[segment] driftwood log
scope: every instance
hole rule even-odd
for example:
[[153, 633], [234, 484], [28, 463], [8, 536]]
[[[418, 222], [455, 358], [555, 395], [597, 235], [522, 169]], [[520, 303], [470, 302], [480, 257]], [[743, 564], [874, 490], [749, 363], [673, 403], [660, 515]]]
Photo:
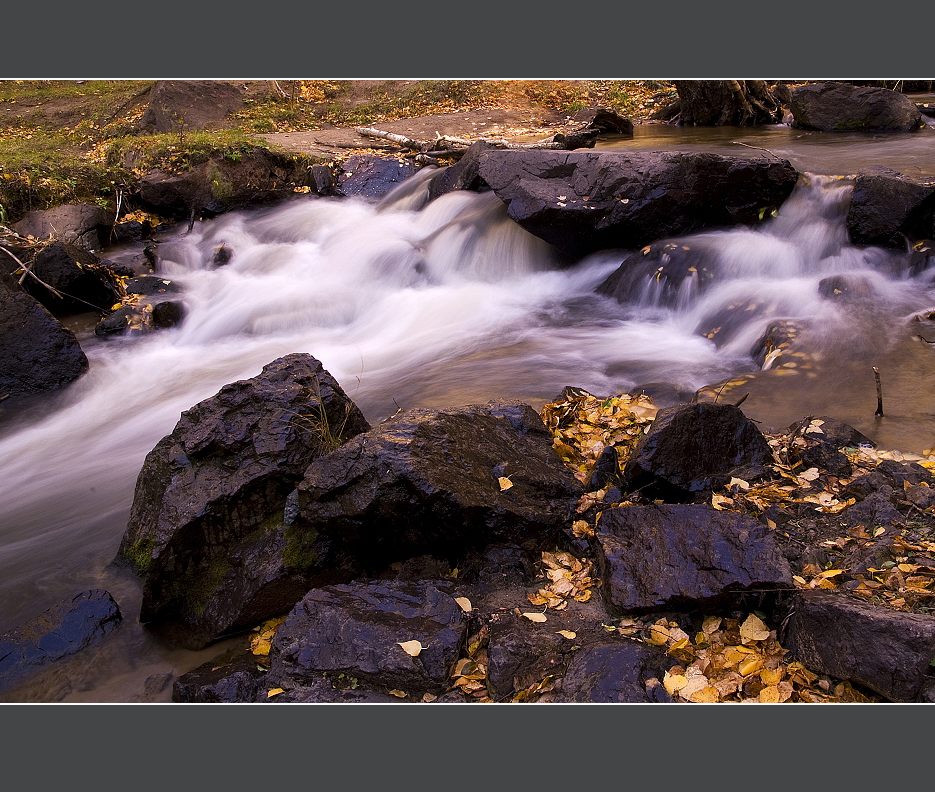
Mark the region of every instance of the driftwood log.
[[465, 138], [437, 134], [433, 140], [422, 141], [399, 134], [369, 127], [357, 127], [356, 132], [363, 137], [389, 141], [413, 153], [418, 164], [441, 164], [440, 159], [459, 159], [472, 143], [483, 142], [496, 148], [525, 150], [534, 149], [569, 150], [594, 147], [600, 130], [591, 128], [575, 131], [566, 135], [560, 133], [548, 138], [530, 143], [516, 143], [501, 139], [487, 139], [469, 140]]

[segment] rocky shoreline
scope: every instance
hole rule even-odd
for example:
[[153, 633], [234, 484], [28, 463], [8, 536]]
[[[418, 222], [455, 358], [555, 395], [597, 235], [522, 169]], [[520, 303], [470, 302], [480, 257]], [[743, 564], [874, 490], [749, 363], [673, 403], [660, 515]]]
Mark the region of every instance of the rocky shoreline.
[[[270, 362], [257, 377], [231, 384], [189, 410], [146, 458], [117, 560], [140, 576], [144, 595], [139, 619], [168, 644], [198, 649], [240, 635], [241, 648], [175, 679], [172, 700], [189, 702], [468, 701], [637, 702], [935, 700], [935, 591], [935, 478], [930, 460], [874, 450], [867, 437], [828, 416], [808, 416], [781, 434], [766, 435], [735, 405], [701, 394], [660, 411], [645, 394], [594, 395], [569, 387], [540, 412], [515, 401], [404, 411], [372, 427], [335, 379], [310, 355], [293, 354]], [[665, 271], [677, 288], [678, 254], [651, 248], [657, 241], [702, 230], [760, 223], [780, 207], [801, 175], [777, 156], [727, 157], [710, 154], [504, 151], [476, 143], [452, 166], [425, 180], [425, 202], [456, 188], [493, 192], [513, 220], [573, 260], [594, 249], [648, 247], [626, 259], [598, 290], [625, 302], [633, 271]], [[4, 232], [0, 284], [0, 421], [65, 388], [88, 369], [87, 357], [60, 319], [91, 308], [102, 314], [97, 336], [153, 332], [185, 322], [185, 294], [159, 271], [158, 245], [146, 215], [112, 227], [97, 207], [66, 206], [30, 214]], [[327, 196], [380, 200], [417, 170], [405, 159], [355, 155], [337, 166], [301, 168], [268, 152], [242, 161], [210, 161], [185, 174], [149, 173], [140, 184], [139, 205], [162, 217], [184, 221], [284, 197]], [[29, 673], [107, 639], [122, 617], [108, 592], [85, 592], [0, 638], [0, 690], [14, 690]], [[897, 173], [871, 171], [857, 175], [846, 223], [853, 242], [900, 248], [916, 243], [919, 270], [931, 263], [925, 242], [935, 236], [935, 186]], [[100, 251], [116, 231], [141, 249], [133, 264], [109, 262]], [[750, 353], [766, 358], [795, 338], [772, 327]], [[237, 251], [221, 246], [212, 265], [224, 267]], [[856, 284], [829, 284], [835, 296]], [[919, 125], [906, 110], [904, 128]]]

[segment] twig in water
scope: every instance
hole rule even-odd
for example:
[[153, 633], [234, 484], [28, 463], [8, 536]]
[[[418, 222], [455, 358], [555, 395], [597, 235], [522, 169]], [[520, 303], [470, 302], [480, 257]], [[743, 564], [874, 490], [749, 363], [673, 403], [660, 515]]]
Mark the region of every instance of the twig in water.
[[734, 405], [734, 406], [739, 408], [746, 400], [749, 396], [749, 392], [748, 392], [742, 396]]
[[777, 159], [782, 160], [783, 158], [776, 154], [772, 151], [764, 147], [755, 146], [738, 141], [731, 141], [731, 143], [749, 148], [763, 151], [769, 154]]
[[877, 406], [874, 415], [877, 417], [884, 417], [883, 403], [881, 377], [878, 368], [875, 366], [872, 368], [875, 380], [877, 397]]

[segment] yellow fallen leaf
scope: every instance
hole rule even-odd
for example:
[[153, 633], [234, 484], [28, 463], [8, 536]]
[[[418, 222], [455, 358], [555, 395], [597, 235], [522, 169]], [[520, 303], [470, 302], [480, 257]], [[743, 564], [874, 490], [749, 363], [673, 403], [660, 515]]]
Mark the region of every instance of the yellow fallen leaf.
[[276, 688], [272, 688], [267, 691], [267, 697], [270, 698], [281, 694], [285, 692], [284, 689], [278, 687]]
[[456, 597], [455, 601], [461, 608], [464, 612], [469, 613], [472, 611], [472, 604], [470, 600], [466, 597]]
[[648, 643], [655, 645], [664, 645], [667, 643], [669, 636], [667, 627], [655, 624], [650, 627], [650, 634], [647, 639]]
[[513, 484], [508, 477], [499, 477], [498, 480], [501, 491], [505, 491], [513, 487]]
[[744, 642], [766, 640], [769, 636], [770, 631], [763, 621], [754, 614], [749, 614], [740, 627], [740, 634]]
[[844, 573], [846, 571], [843, 569], [829, 569], [821, 572], [818, 576], [819, 578], [826, 579], [834, 577]]
[[435, 701], [438, 697], [437, 695], [430, 693], [426, 692], [423, 696], [421, 700], [424, 703], [430, 703]]
[[686, 676], [679, 674], [671, 674], [667, 671], [664, 676], [663, 684], [667, 692], [672, 696], [673, 696], [687, 684], [688, 680]]
[[873, 535], [874, 539], [875, 538], [880, 536], [885, 533], [886, 528], [882, 527], [878, 527], [874, 530]]
[[523, 612], [522, 615], [529, 620], [536, 623], [542, 623], [547, 621], [547, 617], [543, 613], [533, 612]]
[[736, 486], [745, 491], [750, 489], [750, 483], [740, 478], [731, 477], [727, 488], [731, 489]]
[[812, 467], [798, 474], [797, 478], [801, 479], [807, 482], [815, 481], [819, 476], [819, 471], [817, 467]]
[[409, 655], [413, 657], [417, 657], [425, 647], [417, 640], [409, 640], [411, 641], [398, 642], [398, 645]]
[[715, 703], [719, 701], [720, 697], [719, 691], [715, 687], [708, 685], [698, 690], [693, 692], [689, 698], [690, 701], [694, 703]]
[[706, 635], [711, 635], [719, 630], [722, 622], [721, 617], [708, 616], [703, 619], [702, 630]]
[[760, 692], [758, 698], [759, 702], [764, 703], [779, 703], [782, 697], [778, 687], [772, 685], [763, 688]]
[[760, 677], [764, 685], [771, 686], [778, 685], [782, 678], [783, 672], [781, 668], [774, 669], [763, 669], [760, 673]]
[[250, 646], [252, 654], [256, 656], [268, 656], [271, 648], [271, 641], [258, 635], [251, 638]]
[[389, 695], [399, 698], [405, 698], [408, 694], [404, 691], [397, 689], [391, 689], [387, 691]]
[[572, 640], [576, 638], [576, 632], [568, 630], [561, 630], [556, 633], [569, 640]]
[[727, 507], [735, 505], [733, 499], [714, 493], [713, 492], [711, 499], [711, 504], [715, 510], [725, 510]]
[[752, 657], [740, 663], [738, 667], [738, 672], [745, 677], [752, 675], [762, 668], [763, 662], [761, 658], [757, 657]]

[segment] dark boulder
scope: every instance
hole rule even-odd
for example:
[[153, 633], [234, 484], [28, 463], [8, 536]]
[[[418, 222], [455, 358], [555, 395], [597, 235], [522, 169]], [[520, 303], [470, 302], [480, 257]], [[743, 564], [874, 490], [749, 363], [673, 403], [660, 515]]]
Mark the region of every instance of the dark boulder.
[[921, 115], [913, 102], [906, 96], [888, 89], [868, 86], [856, 86], [841, 82], [826, 82], [801, 86], [791, 91], [790, 105], [795, 127], [799, 128], [838, 132], [861, 131], [912, 131], [923, 126]]
[[49, 609], [30, 622], [0, 636], [0, 691], [10, 688], [32, 671], [77, 653], [100, 640], [119, 626], [122, 618], [118, 605], [107, 591], [96, 589], [83, 592]]
[[416, 172], [416, 166], [410, 162], [391, 157], [378, 157], [367, 155], [353, 155], [342, 163], [335, 192], [338, 196], [357, 197], [372, 200], [379, 200]]
[[59, 296], [34, 278], [28, 277], [23, 281], [23, 288], [56, 316], [93, 311], [109, 312], [114, 304], [121, 302], [123, 291], [118, 280], [93, 254], [65, 242], [56, 242], [39, 252], [31, 269], [38, 279], [59, 292]]
[[208, 662], [180, 676], [174, 683], [172, 693], [172, 701], [191, 703], [242, 703], [255, 701], [262, 687], [264, 695], [266, 691], [263, 685], [265, 672], [258, 667], [257, 660], [252, 654], [242, 653], [231, 661], [217, 660]]
[[150, 296], [155, 296], [180, 292], [181, 288], [178, 283], [165, 278], [153, 275], [140, 275], [129, 280], [126, 284], [125, 289], [128, 294], [136, 294]]
[[935, 237], [935, 182], [915, 179], [891, 170], [880, 169], [873, 172], [859, 174], [855, 181], [846, 221], [850, 240], [855, 244], [890, 246], [905, 249], [907, 240], [929, 239]]
[[560, 691], [553, 697], [553, 701], [587, 703], [663, 703], [672, 701], [661, 683], [666, 670], [674, 663], [662, 650], [639, 643], [618, 639], [584, 648], [574, 655], [563, 678]]
[[234, 253], [232, 248], [226, 244], [220, 244], [214, 251], [212, 257], [212, 264], [216, 267], [225, 266], [233, 260]]
[[283, 693], [270, 697], [267, 691], [262, 690], [257, 694], [260, 701], [276, 704], [295, 703], [313, 704], [318, 703], [401, 703], [398, 697], [361, 687], [355, 679], [346, 686], [341, 686], [342, 679], [333, 681], [324, 676], [317, 679], [309, 678], [300, 686], [291, 688]]
[[798, 592], [781, 636], [781, 641], [805, 666], [814, 671], [858, 683], [893, 701], [911, 701], [920, 693], [935, 655], [935, 617], [902, 612], [852, 599], [837, 592], [813, 590]]
[[321, 164], [317, 164], [310, 167], [311, 184], [314, 188], [316, 194], [322, 196], [328, 196], [332, 194], [334, 188], [335, 178], [333, 169], [329, 166]]
[[494, 145], [482, 141], [478, 141], [469, 146], [458, 162], [439, 171], [429, 182], [429, 200], [433, 200], [449, 192], [460, 190], [482, 191], [487, 189], [487, 185], [482, 180], [479, 173], [480, 157], [483, 152], [495, 149]]
[[74, 335], [64, 327], [31, 297], [15, 287], [7, 287], [0, 281], [0, 413], [18, 400], [60, 390], [81, 376], [88, 368], [88, 361]]
[[593, 129], [604, 134], [611, 134], [629, 137], [633, 137], [634, 127], [632, 121], [607, 108], [597, 107], [591, 107], [580, 110], [573, 116], [573, 120], [581, 124], [581, 129]]
[[296, 186], [304, 185], [308, 179], [307, 167], [300, 161], [288, 155], [257, 147], [239, 153], [234, 157], [214, 157], [180, 174], [174, 174], [158, 169], [149, 172], [141, 179], [138, 198], [142, 207], [162, 216], [186, 220], [193, 216], [213, 216], [229, 210], [292, 197]]
[[113, 215], [96, 205], [78, 204], [65, 204], [50, 209], [30, 211], [12, 227], [21, 235], [43, 239], [50, 236], [89, 251], [99, 251], [107, 241], [110, 229], [113, 224]]
[[139, 306], [133, 305], [126, 305], [117, 309], [99, 321], [94, 329], [95, 335], [101, 337], [121, 336], [129, 332], [132, 324], [138, 324], [142, 330], [144, 318]]
[[175, 327], [181, 324], [187, 314], [187, 310], [183, 302], [175, 300], [170, 300], [157, 303], [153, 306], [152, 313], [152, 322], [155, 329], [162, 329]]
[[653, 505], [614, 508], [605, 511], [599, 521], [595, 545], [608, 605], [622, 612], [646, 611], [702, 604], [737, 596], [746, 590], [781, 589], [791, 587], [791, 571], [770, 531], [754, 519], [733, 512], [719, 511], [704, 505]]
[[913, 486], [924, 485], [935, 488], [935, 477], [925, 468], [915, 463], [902, 463], [891, 460], [885, 460], [866, 474], [856, 478], [852, 481], [842, 490], [841, 495], [843, 499], [854, 497], [859, 501], [869, 497], [875, 493], [882, 491], [890, 493], [894, 491], [902, 492]]
[[[334, 585], [310, 591], [293, 609], [276, 634], [272, 644], [270, 678], [283, 687], [300, 685], [325, 673], [332, 675], [342, 674], [394, 689], [442, 692], [448, 686], [450, 673], [461, 652], [467, 629], [467, 617], [451, 594], [429, 581], [374, 581]], [[412, 657], [398, 644], [418, 640], [424, 649]]]
[[[320, 572], [341, 573], [347, 579], [364, 572], [374, 573], [393, 561], [426, 553], [455, 562], [467, 552], [493, 544], [514, 544], [528, 549], [559, 540], [563, 528], [581, 488], [554, 452], [549, 434], [534, 409], [522, 403], [492, 403], [451, 409], [412, 409], [360, 436], [309, 466], [287, 511], [286, 538], [295, 555]], [[508, 478], [512, 486], [501, 491], [500, 477]]]
[[672, 152], [571, 152], [540, 150], [483, 151], [480, 156], [479, 176], [508, 207], [508, 215], [527, 230], [568, 253], [580, 255], [605, 248], [636, 248], [661, 238], [678, 236], [710, 228], [756, 223], [784, 202], [796, 184], [798, 174], [787, 161], [764, 157], [744, 158], [702, 153]]
[[139, 130], [151, 132], [176, 132], [207, 129], [219, 126], [228, 115], [241, 109], [244, 103], [244, 88], [233, 83], [212, 81], [163, 80], [155, 82], [148, 94], [148, 105], [139, 122]]
[[495, 699], [502, 700], [506, 697], [540, 683], [548, 677], [559, 677], [563, 674], [574, 645], [557, 633], [557, 628], [551, 622], [547, 625], [535, 624], [524, 617], [508, 612], [498, 616], [489, 626], [488, 661], [488, 685]]
[[128, 528], [118, 552], [143, 578], [141, 621], [162, 629], [174, 640], [197, 648], [225, 633], [241, 629], [289, 609], [309, 588], [302, 576], [283, 569], [282, 515], [286, 498], [313, 459], [327, 453], [346, 439], [370, 428], [361, 413], [327, 371], [311, 355], [293, 354], [269, 363], [257, 377], [224, 386], [219, 393], [184, 412], [173, 432], [161, 440], [147, 456], [137, 482]]
[[766, 465], [772, 463], [772, 452], [767, 442], [757, 427], [736, 406], [710, 403], [697, 403], [666, 408], [658, 413], [649, 431], [636, 446], [624, 470], [624, 480], [628, 491], [639, 490], [644, 497], [683, 502], [728, 481], [731, 470], [747, 466]]

